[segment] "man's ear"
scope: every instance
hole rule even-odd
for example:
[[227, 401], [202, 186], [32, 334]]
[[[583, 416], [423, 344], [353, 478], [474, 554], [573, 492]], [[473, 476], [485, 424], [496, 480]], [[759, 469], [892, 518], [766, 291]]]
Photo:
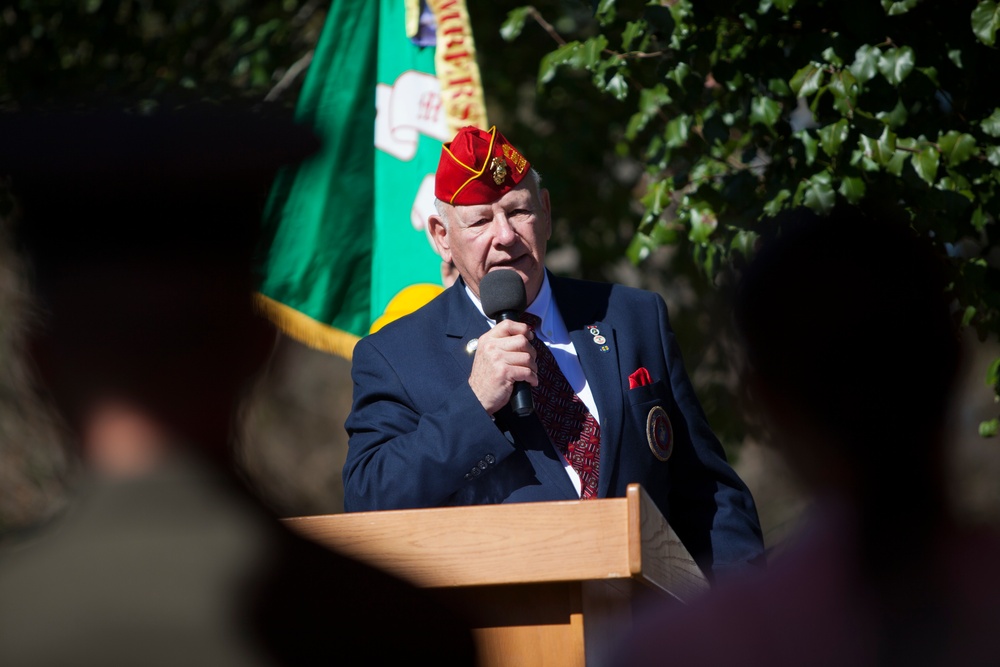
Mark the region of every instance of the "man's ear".
[[428, 230], [435, 249], [441, 257], [443, 261], [451, 263], [452, 259], [450, 248], [450, 241], [448, 238], [448, 231], [446, 223], [440, 216], [435, 214], [428, 217]]
[[552, 227], [551, 214], [551, 205], [549, 191], [543, 187], [539, 193], [539, 197], [547, 224], [547, 228], [545, 236], [545, 240], [550, 240]]

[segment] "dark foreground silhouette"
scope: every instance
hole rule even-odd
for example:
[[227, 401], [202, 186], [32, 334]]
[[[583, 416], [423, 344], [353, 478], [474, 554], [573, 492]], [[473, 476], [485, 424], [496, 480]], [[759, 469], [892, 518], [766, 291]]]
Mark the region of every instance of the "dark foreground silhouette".
[[778, 238], [765, 245], [743, 275], [734, 312], [748, 362], [744, 381], [771, 434], [772, 442], [813, 495], [814, 503], [800, 534], [791, 539], [764, 574], [724, 586], [691, 605], [647, 610], [618, 656], [620, 665], [992, 665], [1000, 655], [1000, 540], [995, 533], [958, 525], [945, 489], [946, 415], [960, 352], [946, 293], [947, 278], [940, 258], [902, 222], [844, 207], [825, 220], [801, 210], [782, 218]]
[[0, 118], [0, 165], [17, 199], [13, 240], [30, 262], [38, 316], [28, 346], [42, 387], [63, 417], [89, 474], [72, 507], [35, 539], [0, 555], [0, 665], [145, 665], [474, 664], [471, 633], [454, 613], [417, 588], [294, 536], [247, 493], [232, 471], [231, 442], [233, 415], [244, 386], [268, 356], [275, 334], [251, 309], [253, 255], [261, 207], [276, 169], [305, 157], [317, 147], [313, 135], [303, 128], [239, 112], [214, 110], [139, 117], [113, 113]]

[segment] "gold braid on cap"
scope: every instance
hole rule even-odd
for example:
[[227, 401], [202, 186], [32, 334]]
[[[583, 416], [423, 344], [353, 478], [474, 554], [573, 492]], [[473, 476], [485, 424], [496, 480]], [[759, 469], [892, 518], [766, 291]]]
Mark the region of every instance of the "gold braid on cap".
[[[489, 159], [484, 160], [483, 166], [477, 170], [465, 164], [456, 158], [448, 146], [442, 147], [452, 158], [456, 163], [472, 172], [472, 176], [463, 183], [452, 195], [449, 204], [454, 204], [454, 200], [468, 184], [479, 178], [484, 172], [486, 168], [490, 163]], [[487, 152], [487, 156], [492, 155], [496, 137], [496, 126], [494, 125], [488, 131], [491, 137]], [[502, 183], [502, 179], [497, 184]]]

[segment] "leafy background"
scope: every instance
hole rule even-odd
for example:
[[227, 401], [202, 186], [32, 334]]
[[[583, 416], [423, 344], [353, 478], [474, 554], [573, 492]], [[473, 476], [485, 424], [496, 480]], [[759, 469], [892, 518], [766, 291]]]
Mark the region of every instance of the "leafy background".
[[[991, 73], [997, 71], [998, 8], [991, 0], [966, 3], [793, 0], [723, 1], [547, 0], [528, 7], [505, 1], [470, 4], [490, 118], [530, 157], [552, 194], [555, 229], [548, 264], [561, 274], [616, 281], [657, 290], [666, 297], [690, 373], [710, 419], [758, 501], [769, 543], [776, 545], [804, 503], [741, 399], [726, 293], [758, 238], [774, 232], [767, 219], [782, 208], [802, 203], [822, 211], [840, 200], [902, 206], [951, 259], [958, 318], [969, 326], [968, 367], [955, 413], [954, 488], [971, 518], [1000, 518], [999, 447], [976, 432], [996, 430], [992, 385], [1000, 378], [995, 339], [1000, 323], [996, 262], [1000, 118]], [[114, 100], [144, 110], [245, 98], [267, 108], [292, 109], [328, 4], [310, 1], [18, 1], [0, 5], [0, 109], [43, 108], [68, 97], [83, 105]], [[350, 407], [349, 363], [283, 339], [244, 409], [239, 460], [249, 482], [279, 513], [290, 515], [341, 511], [340, 471], [347, 446], [342, 424]], [[16, 258], [0, 245], [0, 534], [29, 525], [59, 508], [76, 475], [59, 429], [29, 391], [28, 372], [16, 350], [24, 327], [33, 315]]]

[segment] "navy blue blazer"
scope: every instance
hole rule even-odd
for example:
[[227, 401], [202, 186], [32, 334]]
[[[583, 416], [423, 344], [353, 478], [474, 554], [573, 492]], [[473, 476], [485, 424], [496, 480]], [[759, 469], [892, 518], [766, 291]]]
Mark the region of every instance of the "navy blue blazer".
[[[350, 444], [343, 472], [346, 511], [579, 499], [578, 495], [537, 416], [518, 417], [505, 407], [493, 419], [482, 407], [468, 383], [473, 359], [466, 345], [490, 328], [458, 282], [424, 307], [359, 341], [353, 356], [354, 404], [346, 423]], [[763, 560], [763, 543], [756, 509], [749, 491], [727, 462], [722, 448], [709, 426], [684, 368], [663, 299], [655, 293], [617, 285], [549, 276], [553, 296], [570, 334], [599, 411], [601, 430], [599, 497], [623, 497], [628, 483], [641, 483], [701, 567], [711, 576]], [[668, 413], [673, 432], [673, 448], [666, 462], [654, 455], [647, 436], [647, 417], [656, 405]], [[641, 367], [648, 369], [653, 383], [630, 390], [628, 376]], [[596, 344], [587, 327], [595, 326], [607, 342]]]

